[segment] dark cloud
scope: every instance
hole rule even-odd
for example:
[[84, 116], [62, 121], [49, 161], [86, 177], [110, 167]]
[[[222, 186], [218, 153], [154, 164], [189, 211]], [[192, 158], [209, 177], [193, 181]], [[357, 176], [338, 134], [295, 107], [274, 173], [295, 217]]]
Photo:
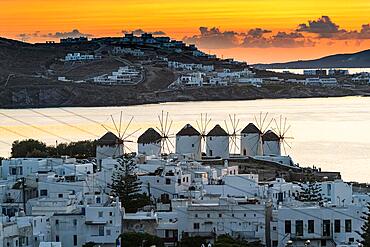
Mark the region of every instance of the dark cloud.
[[219, 30], [219, 28], [214, 27], [209, 29], [208, 27], [200, 27], [199, 29], [200, 33], [199, 35], [195, 35], [190, 37], [185, 37], [184, 36], [183, 41], [190, 44], [195, 44], [200, 47], [203, 48], [215, 49], [226, 48], [231, 48], [239, 45], [238, 33], [233, 31], [225, 31], [223, 32]]
[[262, 37], [265, 33], [269, 33], [273, 32], [271, 30], [267, 30], [260, 28], [253, 28], [255, 29], [250, 29], [247, 33], [246, 35], [249, 36], [256, 38]]
[[269, 37], [265, 37], [264, 34], [272, 32], [268, 30], [264, 30], [260, 28], [256, 28], [248, 31], [243, 40], [241, 45], [244, 47], [253, 48], [268, 48], [272, 47], [289, 48], [303, 47], [314, 46], [316, 43], [311, 40], [305, 38], [301, 33], [295, 32], [288, 33], [284, 32], [279, 32], [274, 35]]
[[27, 41], [32, 38], [37, 37], [39, 37], [40, 33], [40, 31], [37, 31], [33, 33], [22, 33], [17, 35], [17, 37], [18, 37], [23, 41]]
[[335, 39], [348, 40], [352, 39], [359, 40], [370, 39], [370, 25], [368, 24], [363, 24], [360, 31], [354, 30], [356, 31], [348, 31], [342, 32], [333, 37]]
[[336, 24], [332, 22], [329, 16], [323, 16], [319, 18], [317, 19], [319, 20], [308, 21], [308, 24], [302, 23], [304, 24], [299, 24], [297, 30], [295, 31], [301, 32], [305, 32], [318, 34], [320, 38], [328, 38], [332, 37], [337, 34], [346, 31], [342, 29], [339, 29], [339, 25]]
[[73, 29], [72, 31], [68, 32], [56, 32], [54, 33], [42, 34], [41, 37], [48, 38], [72, 38], [85, 37], [89, 37], [93, 36], [92, 34], [82, 33], [77, 29]]
[[270, 30], [259, 28], [254, 28], [249, 30], [245, 33], [240, 33], [233, 31], [222, 31], [218, 28], [199, 27], [200, 34], [189, 37], [186, 37], [182, 40], [187, 43], [191, 43], [195, 44], [201, 48], [217, 49], [222, 48], [232, 48], [237, 47], [258, 48], [281, 47], [288, 48], [297, 47], [314, 46], [315, 43], [305, 38], [301, 33], [295, 32], [288, 33], [284, 32], [279, 32], [274, 36], [268, 35], [273, 32]]
[[69, 32], [59, 32], [43, 34], [39, 31], [37, 31], [33, 33], [23, 33], [16, 35], [24, 41], [26, 41], [33, 38], [51, 38], [55, 39], [66, 38], [88, 37], [89, 37], [93, 36], [90, 34], [82, 33], [77, 29], [75, 29]]
[[166, 35], [166, 33], [162, 31], [157, 31], [149, 32], [145, 31], [142, 29], [137, 29], [135, 30], [124, 30], [121, 32], [125, 34], [129, 33], [133, 33], [135, 35], [140, 35], [145, 33], [149, 33], [153, 35], [158, 36]]
[[354, 30], [355, 31], [350, 31], [340, 28], [340, 26], [331, 21], [331, 19], [327, 16], [323, 16], [315, 21], [309, 21], [308, 24], [299, 24], [296, 32], [305, 32], [309, 33], [318, 34], [318, 38], [328, 38], [342, 40], [349, 40], [356, 39], [354, 40], [370, 39], [370, 24], [363, 24], [360, 31]]

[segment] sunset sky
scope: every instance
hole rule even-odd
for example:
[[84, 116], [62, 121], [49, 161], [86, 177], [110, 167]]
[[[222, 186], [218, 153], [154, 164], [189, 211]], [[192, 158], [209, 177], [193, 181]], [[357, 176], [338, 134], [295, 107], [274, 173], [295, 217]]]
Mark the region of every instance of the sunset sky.
[[0, 0], [0, 36], [32, 42], [36, 42], [48, 40], [57, 40], [62, 37], [69, 36], [87, 35], [94, 37], [123, 35], [123, 31], [143, 30], [149, 32], [163, 33], [177, 39], [182, 39], [189, 43], [196, 43], [202, 50], [212, 52], [224, 57], [232, 57], [252, 63], [261, 62], [272, 62], [315, 58], [329, 54], [353, 52], [370, 48], [370, 0], [351, 0], [302, 1], [290, 0], [286, 1], [270, 0], [215, 0], [211, 1], [193, 0], [182, 1], [174, 0], [103, 0]]

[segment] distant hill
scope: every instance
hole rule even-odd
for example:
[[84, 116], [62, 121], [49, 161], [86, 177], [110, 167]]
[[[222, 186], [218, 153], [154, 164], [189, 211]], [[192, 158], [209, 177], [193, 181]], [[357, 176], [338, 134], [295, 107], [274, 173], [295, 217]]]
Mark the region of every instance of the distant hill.
[[340, 54], [332, 55], [313, 60], [295, 61], [283, 63], [259, 64], [253, 65], [257, 68], [262, 69], [286, 69], [295, 68], [299, 69], [314, 68], [366, 68], [370, 67], [370, 49], [359, 52], [350, 54]]

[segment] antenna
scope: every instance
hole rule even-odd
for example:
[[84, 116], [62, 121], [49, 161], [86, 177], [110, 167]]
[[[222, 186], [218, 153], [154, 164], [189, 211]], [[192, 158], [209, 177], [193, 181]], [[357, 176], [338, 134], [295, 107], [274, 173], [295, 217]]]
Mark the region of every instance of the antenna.
[[164, 112], [163, 109], [160, 115], [158, 115], [159, 124], [160, 126], [155, 128], [159, 131], [159, 132], [161, 136], [161, 150], [162, 154], [166, 153], [166, 150], [169, 154], [171, 151], [171, 149], [174, 149], [174, 146], [170, 138], [172, 138], [175, 136], [172, 134], [170, 135], [171, 128], [173, 123], [173, 120], [170, 120], [169, 117], [169, 112]]
[[287, 140], [291, 139], [295, 139], [294, 138], [290, 136], [286, 136], [291, 127], [291, 125], [288, 125], [287, 122], [287, 118], [280, 115], [278, 119], [274, 118], [275, 127], [271, 129], [278, 135], [279, 139], [280, 145], [283, 146], [284, 154], [287, 155], [286, 148], [287, 145], [291, 150], [291, 145], [289, 144]]

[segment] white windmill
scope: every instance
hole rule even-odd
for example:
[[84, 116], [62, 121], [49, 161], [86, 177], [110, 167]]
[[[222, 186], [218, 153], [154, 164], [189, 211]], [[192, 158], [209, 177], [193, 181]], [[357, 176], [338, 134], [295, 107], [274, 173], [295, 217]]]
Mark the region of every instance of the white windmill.
[[225, 159], [229, 158], [229, 134], [218, 124], [207, 133], [206, 140], [206, 155], [210, 157], [219, 157], [223, 159]]
[[162, 150], [161, 149], [161, 143], [162, 137], [160, 133], [153, 128], [148, 128], [143, 134], [139, 136], [137, 143], [138, 143], [138, 154], [149, 155], [154, 155], [158, 157], [160, 156]]
[[273, 120], [268, 120], [268, 113], [262, 114], [264, 113], [260, 112], [259, 117], [254, 116], [255, 123], [250, 123], [241, 131], [240, 142], [240, 154], [246, 156], [259, 156], [263, 155], [263, 149], [262, 138], [267, 129], [270, 125]]
[[191, 125], [190, 124], [186, 124], [176, 135], [176, 154], [184, 155], [185, 156], [190, 157], [196, 160], [200, 160], [201, 156], [201, 133], [197, 130]]
[[123, 126], [123, 121], [122, 123], [123, 114], [121, 110], [119, 118], [119, 122], [117, 123], [113, 116], [114, 115], [110, 115], [111, 125], [103, 124], [100, 125], [107, 131], [101, 138], [97, 140], [96, 149], [96, 157], [99, 167], [101, 164], [101, 160], [110, 157], [114, 158], [122, 156], [125, 152], [125, 148], [126, 149], [131, 152], [133, 151], [127, 146], [127, 143], [132, 143], [135, 141], [130, 140], [141, 128], [135, 130], [131, 132], [128, 131], [134, 118], [135, 117], [131, 117], [127, 125]]

